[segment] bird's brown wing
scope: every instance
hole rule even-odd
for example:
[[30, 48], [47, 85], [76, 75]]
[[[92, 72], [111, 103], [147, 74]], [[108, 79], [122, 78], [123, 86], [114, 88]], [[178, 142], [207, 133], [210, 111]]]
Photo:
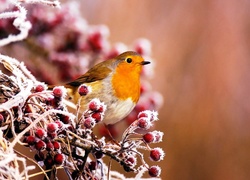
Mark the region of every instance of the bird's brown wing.
[[101, 80], [105, 78], [109, 75], [112, 70], [108, 67], [107, 68], [107, 64], [101, 63], [99, 64], [98, 64], [93, 67], [83, 75], [78, 78], [75, 80], [66, 84], [67, 85], [75, 87], [77, 87], [84, 83], [90, 83], [96, 81]]

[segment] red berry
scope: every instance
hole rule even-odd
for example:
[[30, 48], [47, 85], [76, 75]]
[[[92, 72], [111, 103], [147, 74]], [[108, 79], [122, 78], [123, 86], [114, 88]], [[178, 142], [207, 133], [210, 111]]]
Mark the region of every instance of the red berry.
[[58, 153], [58, 155], [57, 153], [54, 157], [54, 160], [55, 164], [60, 165], [64, 162], [65, 158], [63, 154]]
[[49, 140], [46, 144], [46, 150], [49, 151], [53, 151], [54, 149], [53, 143], [50, 141]]
[[57, 136], [57, 132], [53, 132], [49, 133], [48, 131], [48, 136], [52, 139], [56, 138]]
[[142, 111], [138, 114], [138, 118], [144, 117], [149, 118], [151, 117], [151, 111], [147, 110], [143, 111]]
[[35, 131], [35, 135], [39, 138], [41, 139], [44, 138], [45, 134], [46, 134], [45, 130], [41, 128], [37, 128]]
[[93, 118], [89, 117], [85, 119], [83, 124], [85, 128], [91, 129], [92, 128], [95, 126], [95, 120]]
[[56, 107], [57, 106], [57, 102], [56, 102], [55, 98], [53, 98], [49, 97], [50, 98], [47, 98], [45, 103], [47, 103], [45, 104], [49, 106]]
[[35, 92], [41, 92], [45, 90], [45, 89], [44, 85], [40, 84], [35, 87]]
[[35, 144], [36, 138], [33, 136], [28, 136], [25, 138], [25, 142], [29, 144], [31, 146]]
[[137, 123], [138, 127], [144, 129], [149, 129], [147, 128], [151, 127], [152, 124], [151, 123], [148, 118], [143, 117], [139, 119], [138, 119]]
[[97, 99], [93, 99], [89, 104], [89, 109], [92, 111], [98, 111], [98, 110], [100, 107], [100, 101]]
[[83, 84], [79, 86], [81, 87], [78, 88], [78, 93], [81, 95], [79, 96], [84, 96], [88, 94], [90, 90], [89, 87]]
[[53, 90], [53, 95], [58, 98], [62, 98], [65, 94], [65, 90], [64, 87], [60, 86], [56, 87], [54, 87]]
[[155, 138], [154, 134], [150, 132], [149, 132], [145, 134], [144, 133], [143, 138], [144, 142], [149, 143], [154, 142]]
[[65, 124], [70, 124], [71, 122], [70, 118], [68, 117], [70, 116], [61, 115], [63, 116], [59, 119]]
[[125, 161], [127, 164], [127, 165], [132, 166], [132, 167], [136, 165], [136, 161], [137, 162], [135, 157], [131, 156], [130, 156], [126, 158]]
[[58, 129], [58, 124], [56, 123], [50, 123], [48, 124], [47, 125], [47, 129], [48, 133], [53, 133], [57, 131]]
[[94, 112], [91, 116], [95, 121], [97, 123], [101, 121], [102, 119], [102, 114], [99, 112]]
[[159, 177], [161, 173], [161, 168], [158, 166], [151, 166], [148, 170], [149, 175], [152, 177]]
[[155, 148], [150, 151], [150, 156], [151, 160], [155, 161], [159, 161], [163, 159], [164, 155], [165, 155], [163, 150], [160, 148]]
[[55, 150], [59, 150], [61, 147], [60, 143], [56, 141], [52, 141], [53, 146]]
[[40, 151], [46, 150], [45, 149], [46, 147], [46, 143], [44, 141], [40, 140], [35, 143], [35, 148]]

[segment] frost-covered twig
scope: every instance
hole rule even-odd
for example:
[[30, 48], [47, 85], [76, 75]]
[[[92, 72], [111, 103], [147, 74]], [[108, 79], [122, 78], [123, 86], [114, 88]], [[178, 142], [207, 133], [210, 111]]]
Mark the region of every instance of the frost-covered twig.
[[0, 47], [9, 44], [9, 43], [19, 41], [25, 39], [28, 35], [29, 31], [31, 28], [31, 24], [27, 19], [27, 13], [26, 9], [22, 6], [22, 3], [40, 3], [56, 7], [60, 7], [60, 5], [59, 1], [55, 0], [56, 1], [40, 0], [7, 0], [6, 4], [7, 3], [13, 5], [17, 10], [13, 11], [5, 12], [0, 13], [0, 20], [3, 19], [10, 18], [14, 18], [13, 25], [14, 25], [16, 29], [20, 31], [17, 35], [13, 34], [8, 35], [8, 37], [1, 39], [0, 40]]
[[[27, 179], [28, 177], [28, 171], [29, 171], [35, 168], [34, 166], [27, 166], [25, 158], [19, 157], [18, 157], [13, 148], [9, 146], [9, 142], [3, 137], [4, 135], [1, 129], [0, 132], [0, 179], [23, 179], [23, 178]], [[21, 167], [24, 167], [23, 171], [21, 171], [20, 166], [21, 164]]]

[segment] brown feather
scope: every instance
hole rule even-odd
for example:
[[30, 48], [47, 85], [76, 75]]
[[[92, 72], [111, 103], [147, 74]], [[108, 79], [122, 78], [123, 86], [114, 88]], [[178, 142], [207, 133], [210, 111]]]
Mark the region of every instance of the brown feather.
[[102, 80], [107, 77], [112, 70], [107, 66], [112, 63], [115, 60], [109, 60], [98, 64], [93, 67], [83, 75], [78, 78], [75, 80], [66, 84], [67, 85], [74, 86], [72, 87], [77, 87], [84, 83], [89, 83], [94, 82], [100, 80]]

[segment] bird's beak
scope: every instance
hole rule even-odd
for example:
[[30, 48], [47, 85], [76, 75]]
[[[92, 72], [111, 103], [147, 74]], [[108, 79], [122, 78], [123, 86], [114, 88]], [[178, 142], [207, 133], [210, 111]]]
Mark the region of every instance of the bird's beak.
[[141, 65], [146, 65], [151, 63], [148, 61], [143, 61], [142, 60]]

